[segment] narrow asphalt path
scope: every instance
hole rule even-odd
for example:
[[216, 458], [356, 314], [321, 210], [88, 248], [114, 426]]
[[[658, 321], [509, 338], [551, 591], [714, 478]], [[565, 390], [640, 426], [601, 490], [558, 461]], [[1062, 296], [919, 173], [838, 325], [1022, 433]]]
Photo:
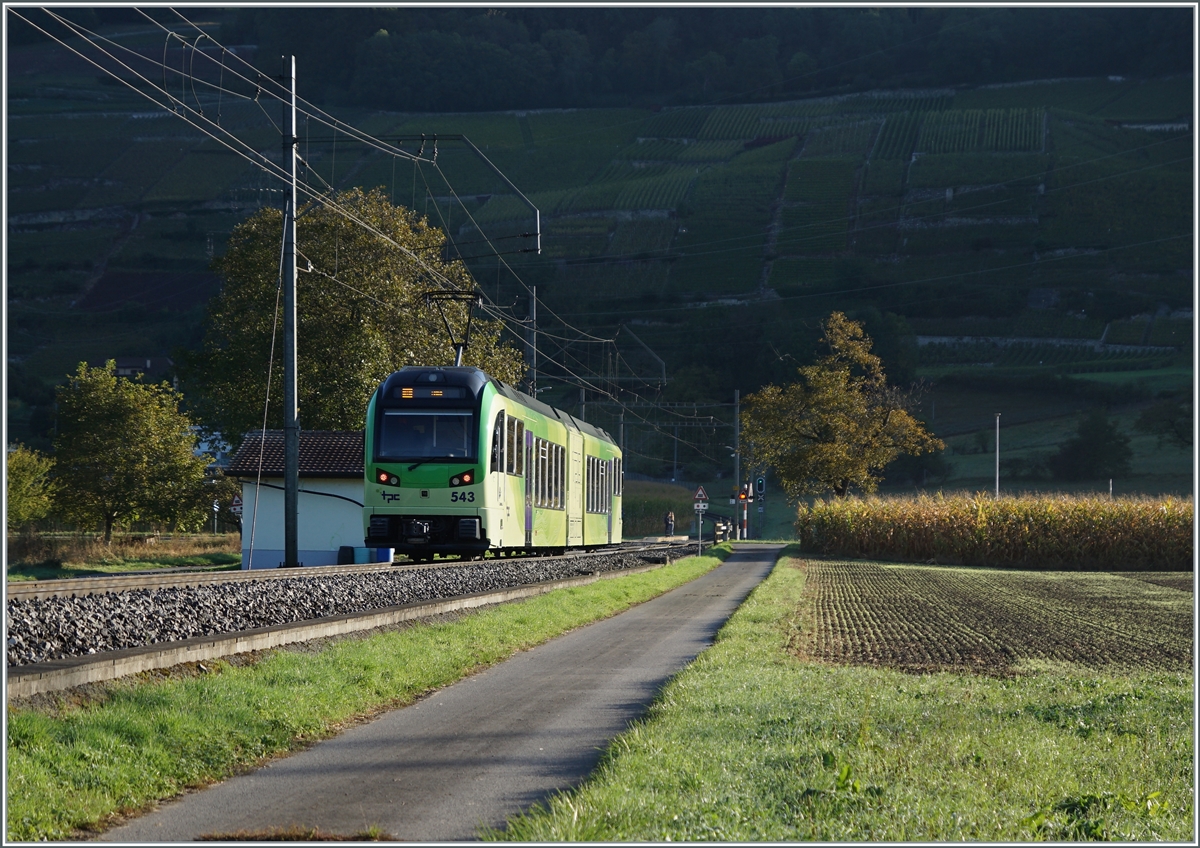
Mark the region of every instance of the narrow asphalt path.
[[299, 826], [348, 837], [374, 826], [397, 839], [428, 842], [475, 839], [481, 826], [501, 826], [505, 819], [560, 790], [577, 784], [594, 768], [605, 745], [644, 712], [666, 681], [710, 645], [720, 627], [772, 568], [782, 546], [743, 545], [723, 565], [697, 580], [619, 615], [574, 631], [373, 721], [253, 772], [179, 799], [100, 836], [101, 841], [152, 843], [193, 840], [203, 836]]

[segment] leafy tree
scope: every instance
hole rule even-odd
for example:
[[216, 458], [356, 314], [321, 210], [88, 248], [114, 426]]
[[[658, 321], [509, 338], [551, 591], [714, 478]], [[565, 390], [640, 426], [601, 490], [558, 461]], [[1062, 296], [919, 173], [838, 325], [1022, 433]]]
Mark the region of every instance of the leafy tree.
[[882, 468], [903, 454], [919, 455], [944, 448], [907, 410], [910, 397], [887, 384], [880, 359], [871, 352], [871, 341], [860, 325], [839, 312], [833, 312], [822, 327], [829, 353], [812, 365], [799, 368], [800, 381], [783, 388], [771, 385], [748, 397], [746, 410], [742, 413], [743, 435], [751, 447], [752, 462], [773, 467], [789, 499], [830, 491], [842, 498], [854, 487], [870, 493], [877, 487]]
[[1123, 476], [1131, 474], [1132, 451], [1129, 437], [1121, 433], [1115, 422], [1110, 421], [1102, 408], [1094, 408], [1080, 423], [1074, 436], [1063, 445], [1057, 453], [1048, 458], [1047, 464], [1051, 472], [1056, 478], [1073, 481]]
[[[437, 288], [431, 272], [464, 289], [473, 283], [463, 263], [440, 260], [446, 236], [407, 208], [392, 205], [382, 190], [353, 189], [335, 196], [336, 203], [404, 247], [404, 251], [322, 202], [303, 207], [297, 221], [298, 264], [297, 301], [298, 399], [302, 425], [307, 429], [360, 429], [371, 392], [394, 370], [409, 364], [452, 365], [455, 356], [437, 309], [424, 304], [423, 293]], [[262, 427], [269, 372], [270, 387], [267, 425], [282, 427], [283, 369], [283, 320], [277, 314], [282, 213], [265, 208], [234, 229], [227, 253], [213, 264], [224, 280], [222, 292], [210, 302], [202, 349], [178, 353], [183, 386], [205, 430], [237, 445], [245, 432]], [[500, 323], [475, 320], [464, 364], [479, 366], [500, 380], [517, 383], [523, 371], [519, 352], [500, 342]], [[466, 324], [466, 307], [450, 304], [445, 306], [448, 320], [457, 334]]]
[[55, 460], [18, 443], [9, 447], [6, 459], [7, 524], [9, 529], [24, 529], [50, 514], [53, 504], [56, 485], [51, 475]]
[[59, 431], [55, 441], [56, 471], [60, 483], [55, 497], [60, 514], [82, 526], [103, 525], [105, 543], [110, 542], [114, 525], [139, 520], [180, 526], [204, 521], [204, 504], [211, 501], [205, 489], [205, 471], [211, 457], [194, 455], [196, 439], [190, 418], [179, 410], [180, 395], [166, 382], [156, 385], [116, 377], [114, 361], [109, 360], [103, 368], [90, 368], [84, 362], [58, 391]]
[[1165, 400], [1144, 410], [1134, 424], [1135, 430], [1157, 436], [1159, 446], [1170, 443], [1185, 450], [1193, 446], [1193, 412], [1192, 403], [1169, 400]]

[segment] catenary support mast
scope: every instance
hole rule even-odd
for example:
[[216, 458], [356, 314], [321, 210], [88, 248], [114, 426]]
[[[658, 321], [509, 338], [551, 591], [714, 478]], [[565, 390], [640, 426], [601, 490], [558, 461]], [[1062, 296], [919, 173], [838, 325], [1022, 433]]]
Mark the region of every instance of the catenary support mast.
[[299, 423], [297, 379], [297, 323], [296, 284], [297, 273], [296, 216], [297, 194], [295, 57], [283, 57], [283, 76], [287, 82], [289, 93], [283, 107], [283, 158], [290, 177], [284, 220], [283, 281], [284, 297], [284, 490], [284, 567], [300, 566], [298, 558], [298, 509]]

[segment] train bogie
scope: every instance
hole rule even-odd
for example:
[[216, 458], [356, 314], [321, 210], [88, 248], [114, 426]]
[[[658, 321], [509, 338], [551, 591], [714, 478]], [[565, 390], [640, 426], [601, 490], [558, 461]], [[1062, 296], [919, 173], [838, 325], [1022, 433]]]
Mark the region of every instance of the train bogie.
[[438, 554], [479, 555], [489, 551], [541, 551], [608, 544], [621, 541], [620, 511], [622, 462], [619, 448], [605, 432], [494, 380], [477, 368], [409, 367], [392, 374], [374, 394], [368, 408], [365, 444], [365, 545], [391, 548], [418, 560]]

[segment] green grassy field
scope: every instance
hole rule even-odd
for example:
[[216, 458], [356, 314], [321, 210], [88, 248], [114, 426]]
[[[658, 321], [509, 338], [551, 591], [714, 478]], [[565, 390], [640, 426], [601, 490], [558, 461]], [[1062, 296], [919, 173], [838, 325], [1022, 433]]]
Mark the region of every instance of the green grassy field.
[[[612, 742], [595, 773], [582, 785], [519, 817], [490, 838], [532, 842], [803, 841], [1189, 841], [1193, 834], [1193, 711], [1190, 663], [1192, 592], [1122, 578], [1093, 575], [1130, 608], [1167, 611], [1172, 623], [1157, 634], [1175, 649], [1175, 661], [1115, 666], [1068, 651], [1069, 660], [1046, 660], [1038, 642], [1072, 633], [1097, 615], [1079, 596], [1062, 604], [1054, 621], [1027, 628], [1032, 608], [1006, 602], [1003, 586], [975, 580], [972, 591], [997, 599], [1011, 629], [1006, 637], [985, 633], [988, 646], [1002, 645], [1019, 661], [1013, 670], [976, 673], [928, 665], [918, 675], [895, 670], [896, 657], [944, 645], [952, 623], [978, 619], [968, 599], [950, 602], [938, 587], [964, 574], [953, 570], [890, 568], [906, 587], [916, 572], [931, 574], [934, 585], [920, 595], [944, 624], [907, 638], [894, 586], [881, 587], [871, 626], [852, 633], [836, 628], [862, 597], [821, 587], [843, 564], [784, 559], [720, 632], [717, 643], [664, 689], [648, 716]], [[1139, 638], [1136, 628], [1108, 636], [1127, 645]], [[965, 574], [966, 581], [989, 577], [984, 570]]]
[[29, 705], [11, 704], [7, 718], [7, 840], [29, 841], [85, 838], [102, 829], [114, 814], [134, 813], [152, 803], [307, 747], [354, 721], [410, 703], [424, 694], [579, 626], [613, 615], [714, 569], [729, 554], [726, 547], [642, 574], [604, 580], [461, 616], [450, 623], [424, 623], [333, 642], [314, 653], [279, 650], [247, 666], [219, 661], [155, 683], [132, 678], [110, 684], [99, 697], [81, 704], [55, 703], [53, 697]]

